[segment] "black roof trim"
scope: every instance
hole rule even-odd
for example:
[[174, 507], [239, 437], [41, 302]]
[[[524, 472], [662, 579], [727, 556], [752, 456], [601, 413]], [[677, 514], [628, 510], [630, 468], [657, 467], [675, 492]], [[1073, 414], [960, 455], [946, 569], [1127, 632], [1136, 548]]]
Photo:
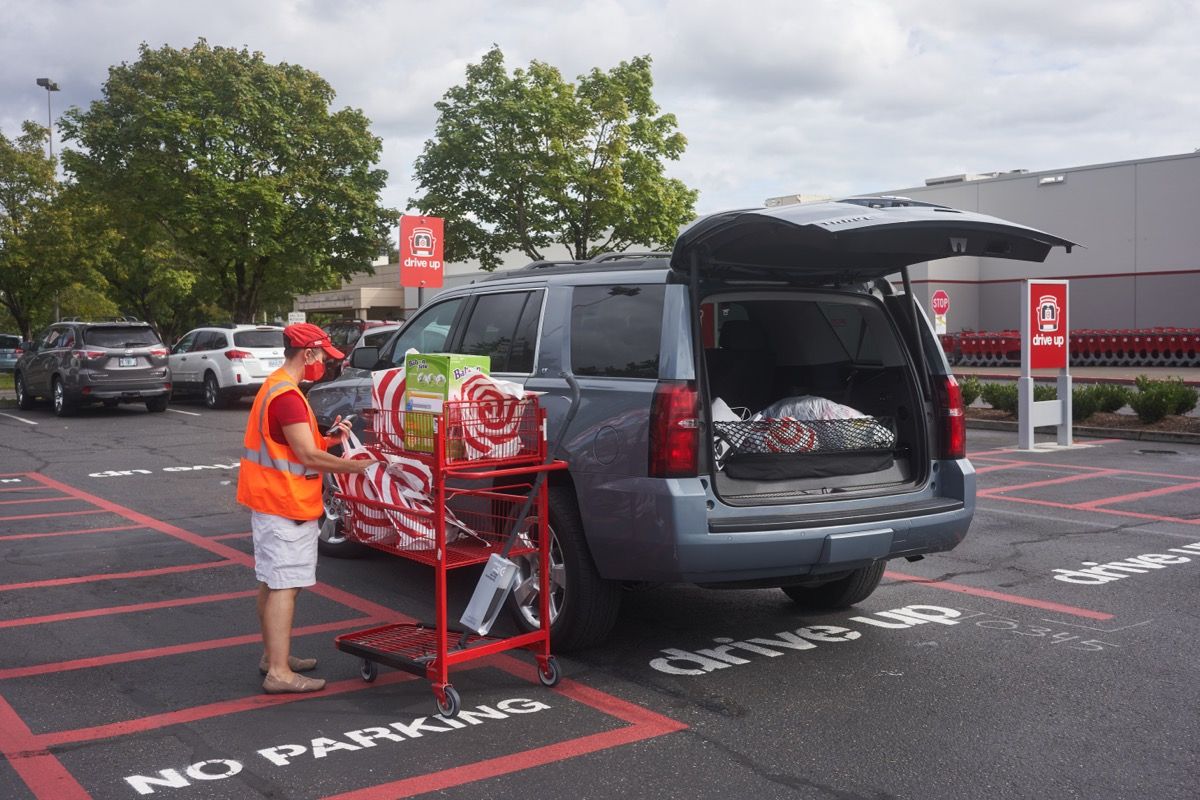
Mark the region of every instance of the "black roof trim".
[[495, 272], [478, 280], [479, 283], [525, 277], [529, 277], [528, 272], [535, 271], [540, 274], [557, 275], [581, 273], [630, 271], [642, 269], [653, 270], [662, 270], [669, 266], [670, 253], [661, 252], [605, 253], [586, 261], [571, 260], [551, 261], [535, 261], [523, 267]]

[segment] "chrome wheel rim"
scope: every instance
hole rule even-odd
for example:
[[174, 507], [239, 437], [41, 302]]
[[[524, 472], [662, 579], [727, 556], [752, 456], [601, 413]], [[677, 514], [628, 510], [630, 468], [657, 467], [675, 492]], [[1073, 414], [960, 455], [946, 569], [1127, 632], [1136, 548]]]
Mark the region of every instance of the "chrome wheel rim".
[[[518, 567], [518, 582], [512, 592], [517, 610], [525, 624], [531, 628], [541, 627], [540, 593], [540, 566], [538, 552], [533, 552], [512, 558]], [[549, 602], [550, 619], [551, 625], [556, 620], [564, 602], [566, 589], [566, 570], [561, 547], [552, 527], [547, 525], [550, 540], [549, 563], [550, 567], [549, 586], [550, 591]]]
[[15, 388], [18, 404], [21, 405], [26, 402], [25, 393], [24, 381], [22, 377], [18, 375], [15, 380]]
[[55, 412], [61, 412], [65, 403], [65, 399], [63, 387], [61, 381], [55, 381], [53, 391], [53, 401]]
[[215, 380], [210, 376], [205, 380], [204, 389], [204, 394], [206, 405], [214, 408], [218, 401], [218, 394], [219, 390]]
[[322, 495], [323, 513], [319, 523], [319, 536], [320, 540], [332, 545], [340, 545], [346, 542], [347, 538], [342, 531], [342, 518], [346, 512], [345, 503], [334, 495], [337, 489], [330, 474], [326, 474], [323, 480], [323, 490]]

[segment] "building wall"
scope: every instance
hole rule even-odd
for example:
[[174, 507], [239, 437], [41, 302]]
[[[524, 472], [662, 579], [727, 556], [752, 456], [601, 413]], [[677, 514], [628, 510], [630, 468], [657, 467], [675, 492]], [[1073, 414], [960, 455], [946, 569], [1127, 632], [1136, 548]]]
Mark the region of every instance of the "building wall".
[[[943, 289], [951, 296], [948, 331], [1019, 328], [1020, 287], [1025, 278], [1063, 278], [1071, 281], [1072, 328], [1200, 327], [1200, 255], [1200, 153], [1024, 174], [1005, 174], [992, 178], [879, 192], [986, 213], [1045, 230], [1083, 245], [1069, 254], [1054, 248], [1044, 264], [991, 259], [961, 258], [942, 260], [915, 267], [912, 275], [920, 298], [927, 304], [934, 290]], [[1062, 183], [1041, 182], [1062, 175]]]

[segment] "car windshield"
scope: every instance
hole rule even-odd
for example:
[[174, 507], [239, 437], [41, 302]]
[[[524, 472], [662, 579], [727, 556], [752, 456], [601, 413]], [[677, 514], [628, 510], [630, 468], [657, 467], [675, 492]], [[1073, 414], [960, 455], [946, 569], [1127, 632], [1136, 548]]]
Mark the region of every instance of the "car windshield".
[[284, 344], [283, 332], [278, 330], [247, 330], [234, 333], [234, 344], [241, 347], [260, 348], [282, 348]]
[[156, 333], [150, 328], [146, 326], [131, 327], [117, 327], [99, 327], [86, 329], [83, 335], [84, 343], [92, 346], [105, 347], [134, 347], [159, 344], [160, 340]]

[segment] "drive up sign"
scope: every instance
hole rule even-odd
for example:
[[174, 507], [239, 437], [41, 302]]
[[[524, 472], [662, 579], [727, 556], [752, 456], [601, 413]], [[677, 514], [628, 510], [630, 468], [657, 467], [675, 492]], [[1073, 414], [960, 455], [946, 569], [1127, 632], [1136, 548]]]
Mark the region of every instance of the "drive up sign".
[[399, 248], [401, 286], [417, 288], [439, 288], [443, 286], [443, 218], [434, 217], [405, 215], [400, 218]]
[[[1069, 371], [1068, 282], [1064, 280], [1046, 280], [1034, 279], [1025, 281], [1021, 303], [1022, 361], [1018, 389], [1018, 448], [1024, 450], [1034, 449], [1034, 428], [1044, 426], [1056, 426], [1058, 446], [1072, 446], [1072, 383]], [[1035, 401], [1033, 397], [1033, 369], [1057, 369], [1057, 400]]]

